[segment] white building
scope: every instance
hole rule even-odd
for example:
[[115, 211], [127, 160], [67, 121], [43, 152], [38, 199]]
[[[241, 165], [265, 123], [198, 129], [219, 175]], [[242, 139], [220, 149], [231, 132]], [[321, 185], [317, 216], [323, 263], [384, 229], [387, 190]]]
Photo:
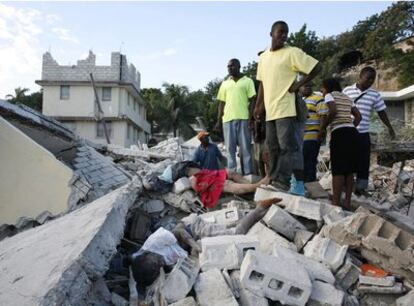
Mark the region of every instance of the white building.
[[390, 119], [397, 119], [403, 122], [412, 124], [414, 121], [414, 85], [405, 88], [398, 91], [384, 91], [380, 92], [381, 95], [385, 102], [387, 106], [387, 112]]
[[140, 74], [132, 64], [128, 64], [125, 56], [116, 51], [111, 54], [111, 66], [95, 66], [95, 55], [90, 51], [88, 57], [84, 60], [79, 60], [76, 65], [69, 66], [59, 65], [47, 51], [43, 56], [42, 79], [35, 82], [43, 87], [43, 113], [60, 121], [79, 135], [94, 142], [105, 144], [106, 142], [103, 125], [97, 122], [97, 109], [94, 92], [90, 79], [90, 73], [93, 73], [94, 78], [110, 137], [111, 143], [127, 147], [138, 142], [147, 142], [150, 132], [150, 125], [146, 119], [146, 103], [140, 95]]

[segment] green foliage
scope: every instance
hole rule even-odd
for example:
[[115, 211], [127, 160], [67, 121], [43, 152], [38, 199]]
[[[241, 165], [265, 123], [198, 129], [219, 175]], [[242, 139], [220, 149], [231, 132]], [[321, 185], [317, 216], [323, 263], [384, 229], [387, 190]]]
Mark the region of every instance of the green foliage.
[[317, 55], [317, 50], [319, 42], [319, 40], [317, 36], [315, 31], [305, 31], [307, 30], [307, 26], [305, 23], [298, 32], [292, 33], [290, 35], [287, 41], [289, 45], [297, 47], [301, 49], [311, 56], [316, 57]]
[[24, 88], [18, 87], [14, 90], [14, 94], [9, 94], [5, 97], [10, 103], [17, 104], [22, 104], [32, 108], [40, 112], [42, 111], [42, 91], [35, 92], [30, 94], [31, 95], [26, 95], [26, 93], [30, 91], [29, 90], [28, 88]]

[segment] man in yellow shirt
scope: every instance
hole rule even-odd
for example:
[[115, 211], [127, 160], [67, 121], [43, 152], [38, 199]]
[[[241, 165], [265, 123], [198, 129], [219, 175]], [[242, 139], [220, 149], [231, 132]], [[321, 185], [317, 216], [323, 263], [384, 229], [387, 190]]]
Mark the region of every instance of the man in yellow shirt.
[[[277, 21], [272, 26], [270, 35], [271, 37], [271, 47], [260, 55], [257, 72], [257, 78], [261, 83], [259, 89], [254, 115], [255, 119], [260, 119], [266, 111], [266, 140], [268, 147], [270, 158], [270, 175], [273, 185], [284, 190], [288, 190], [292, 173], [293, 161], [292, 156], [297, 153], [299, 149], [299, 145], [295, 130], [298, 126], [295, 123], [296, 117], [295, 94], [301, 86], [312, 80], [321, 71], [321, 66], [318, 61], [298, 48], [285, 45], [288, 36], [289, 28], [285, 21]], [[297, 77], [299, 73], [305, 75], [301, 80], [296, 82]], [[303, 180], [297, 178], [299, 187], [303, 186]]]
[[235, 172], [237, 171], [236, 154], [237, 146], [240, 146], [241, 159], [244, 175], [252, 174], [251, 139], [251, 133], [249, 129], [249, 120], [250, 116], [249, 109], [249, 100], [256, 96], [256, 92], [253, 80], [245, 76], [240, 73], [240, 63], [238, 59], [231, 59], [228, 64], [228, 68], [229, 78], [223, 81], [219, 89], [217, 97], [219, 103], [217, 128], [223, 123], [223, 134], [226, 148], [228, 155], [228, 170]]

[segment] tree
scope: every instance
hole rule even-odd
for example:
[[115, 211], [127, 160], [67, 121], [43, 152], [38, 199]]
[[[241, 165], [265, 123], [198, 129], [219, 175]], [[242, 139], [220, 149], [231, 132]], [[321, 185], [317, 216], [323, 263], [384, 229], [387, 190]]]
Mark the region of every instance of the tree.
[[10, 94], [6, 95], [6, 98], [9, 102], [14, 103], [22, 103], [23, 99], [26, 95], [26, 93], [30, 90], [27, 88], [16, 87], [14, 91], [15, 91], [14, 95]]
[[15, 91], [14, 95], [10, 94], [6, 96], [6, 98], [10, 103], [17, 104], [22, 104], [34, 109], [40, 112], [42, 111], [42, 90], [33, 93], [29, 95], [25, 94], [30, 90], [27, 88], [23, 88], [19, 87], [14, 90]]
[[290, 34], [288, 39], [287, 42], [289, 45], [297, 47], [301, 49], [308, 54], [314, 57], [317, 57], [317, 47], [319, 43], [319, 40], [317, 36], [315, 31], [305, 31], [307, 30], [307, 26], [305, 23], [298, 32], [292, 33]]

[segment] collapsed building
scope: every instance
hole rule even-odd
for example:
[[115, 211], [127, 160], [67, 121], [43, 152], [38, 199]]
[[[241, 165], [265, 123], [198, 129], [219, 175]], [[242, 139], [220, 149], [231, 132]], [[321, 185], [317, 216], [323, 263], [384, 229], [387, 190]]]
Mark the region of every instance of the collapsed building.
[[[414, 169], [409, 162], [390, 167], [375, 165], [372, 170], [371, 197], [353, 197], [354, 213], [329, 204], [329, 172], [325, 173], [320, 183], [307, 184], [308, 198], [295, 196], [263, 184], [254, 193], [241, 196], [223, 193], [215, 209], [207, 212], [186, 176], [176, 180], [161, 192], [148, 188], [147, 176], [153, 174], [162, 174], [166, 167], [187, 160], [198, 143], [193, 140], [181, 144], [177, 139], [169, 139], [150, 149], [124, 148], [113, 145], [97, 145], [79, 138], [60, 123], [26, 107], [0, 102], [0, 136], [3, 145], [0, 151], [0, 161], [3, 171], [0, 207], [0, 269], [0, 305], [281, 305], [411, 305], [414, 298], [414, 224], [411, 206]], [[134, 278], [129, 265], [131, 255], [148, 246], [155, 233], [172, 231], [184, 217], [195, 216], [205, 223], [228, 229], [239, 223], [256, 207], [256, 203], [275, 198], [282, 200], [270, 206], [265, 215], [244, 234], [209, 235], [198, 239], [199, 252], [186, 252], [167, 269], [162, 268], [156, 280], [142, 297], [137, 290], [139, 276]], [[399, 152], [384, 151], [388, 162], [398, 161]], [[256, 181], [251, 175], [245, 180]]]

